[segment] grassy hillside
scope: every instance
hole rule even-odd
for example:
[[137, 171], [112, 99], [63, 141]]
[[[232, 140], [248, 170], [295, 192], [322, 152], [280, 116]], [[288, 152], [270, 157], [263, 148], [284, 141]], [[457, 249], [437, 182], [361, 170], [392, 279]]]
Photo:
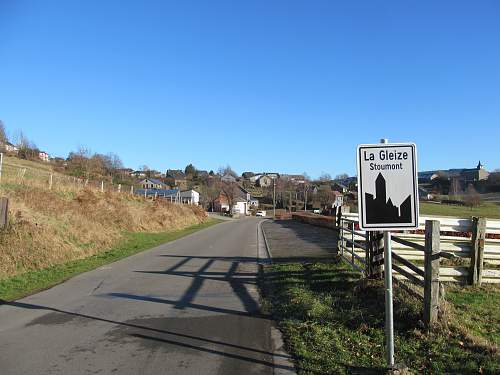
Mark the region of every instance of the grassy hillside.
[[[96, 189], [77, 183], [63, 175], [53, 173], [48, 165], [23, 161], [10, 157], [6, 161], [9, 167], [4, 169], [0, 186], [0, 195], [9, 197], [9, 226], [0, 236], [0, 279], [30, 271], [37, 270], [102, 253], [119, 243], [130, 233], [169, 232], [182, 229], [206, 221], [206, 215], [198, 206], [176, 205], [160, 201], [150, 201], [125, 193], [107, 191], [103, 193]], [[48, 177], [51, 173], [60, 180], [49, 190]]]

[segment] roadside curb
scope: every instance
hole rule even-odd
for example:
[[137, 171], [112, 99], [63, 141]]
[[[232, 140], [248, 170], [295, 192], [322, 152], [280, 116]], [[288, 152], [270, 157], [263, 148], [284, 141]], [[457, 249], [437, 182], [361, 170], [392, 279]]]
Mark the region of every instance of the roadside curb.
[[[286, 352], [284, 343], [281, 331], [276, 327], [276, 323], [272, 320], [270, 328], [270, 337], [272, 350], [273, 372], [274, 375], [297, 375], [291, 355]], [[263, 220], [257, 225], [258, 245], [258, 260], [259, 268], [266, 264], [272, 264], [272, 256], [264, 230], [262, 228], [262, 224], [268, 220]]]
[[259, 264], [271, 264], [273, 263], [272, 258], [272, 254], [269, 247], [268, 243], [267, 238], [263, 229], [262, 228], [262, 224], [267, 221], [267, 219], [259, 222], [258, 227], [258, 254]]

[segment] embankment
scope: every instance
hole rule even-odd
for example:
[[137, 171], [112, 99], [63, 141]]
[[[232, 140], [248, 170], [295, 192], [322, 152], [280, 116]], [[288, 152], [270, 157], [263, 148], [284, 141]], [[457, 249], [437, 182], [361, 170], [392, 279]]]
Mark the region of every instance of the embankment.
[[0, 280], [26, 271], [37, 270], [77, 259], [82, 259], [105, 251], [124, 239], [127, 233], [142, 232], [167, 232], [181, 229], [207, 221], [206, 213], [196, 206], [177, 205], [161, 201], [146, 201], [142, 198], [124, 194], [108, 192], [102, 193], [91, 190], [52, 190], [19, 184], [3, 184], [1, 194], [9, 198], [9, 227], [0, 234]]

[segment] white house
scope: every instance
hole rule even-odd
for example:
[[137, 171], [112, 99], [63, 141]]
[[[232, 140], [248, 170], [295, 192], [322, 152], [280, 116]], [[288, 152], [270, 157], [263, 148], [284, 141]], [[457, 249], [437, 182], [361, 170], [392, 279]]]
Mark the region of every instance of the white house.
[[45, 162], [49, 162], [50, 161], [50, 157], [48, 153], [43, 151], [40, 151], [39, 154], [39, 158], [43, 161]]
[[188, 204], [199, 205], [199, 199], [200, 195], [197, 191], [193, 190], [188, 190], [186, 191], [182, 191], [180, 194], [180, 198], [182, 203]]

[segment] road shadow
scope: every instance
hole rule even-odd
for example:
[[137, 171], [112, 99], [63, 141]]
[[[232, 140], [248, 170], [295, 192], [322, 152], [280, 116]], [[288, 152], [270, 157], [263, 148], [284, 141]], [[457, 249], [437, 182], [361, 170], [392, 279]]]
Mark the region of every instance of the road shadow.
[[[5, 305], [20, 309], [37, 310], [43, 310], [49, 313], [34, 320], [34, 322], [27, 325], [41, 324], [44, 316], [55, 314], [72, 317], [70, 318], [62, 318], [52, 317], [48, 320], [69, 322], [74, 318], [80, 318], [87, 320], [108, 323], [115, 327], [121, 327], [126, 329], [124, 336], [133, 337], [137, 339], [154, 341], [160, 343], [171, 345], [220, 356], [230, 358], [283, 370], [294, 371], [293, 366], [277, 365], [273, 363], [272, 356], [290, 359], [290, 356], [259, 349], [247, 346], [234, 344], [226, 341], [213, 339], [192, 334], [187, 334], [182, 332], [157, 328], [153, 326], [134, 323], [134, 321], [121, 321], [109, 319], [103, 317], [69, 311], [48, 306], [17, 301], [8, 302], [0, 299], [0, 306]], [[156, 318], [151, 320], [169, 320]], [[236, 352], [227, 352], [231, 350]]]

